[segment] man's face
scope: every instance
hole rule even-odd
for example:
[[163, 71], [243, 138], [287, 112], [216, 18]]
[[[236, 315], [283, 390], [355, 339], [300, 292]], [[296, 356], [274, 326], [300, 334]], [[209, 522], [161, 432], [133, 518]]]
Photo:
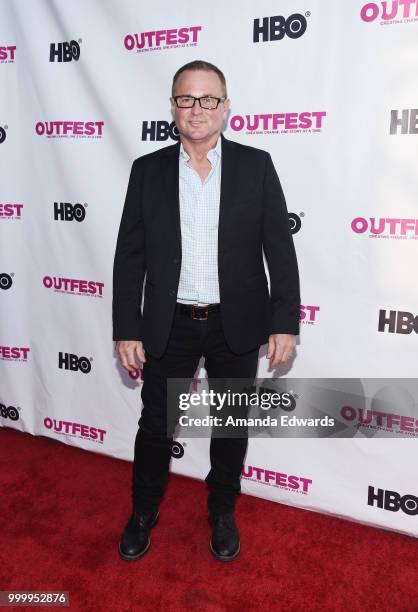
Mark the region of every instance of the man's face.
[[[196, 142], [209, 140], [213, 136], [221, 131], [222, 124], [227, 116], [230, 102], [227, 100], [220, 102], [217, 108], [211, 110], [201, 108], [197, 100], [192, 108], [178, 108], [173, 98], [170, 98], [172, 110], [177, 127], [181, 135], [188, 139]], [[187, 70], [180, 74], [175, 87], [175, 95], [188, 95], [196, 97], [207, 96], [212, 96], [220, 98], [224, 96], [222, 84], [217, 74], [212, 71], [197, 71]]]

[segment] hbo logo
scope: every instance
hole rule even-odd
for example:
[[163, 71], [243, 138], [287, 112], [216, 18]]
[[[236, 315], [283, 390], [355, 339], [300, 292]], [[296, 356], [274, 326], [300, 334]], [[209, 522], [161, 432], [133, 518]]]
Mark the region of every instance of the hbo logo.
[[149, 121], [151, 122], [144, 121], [142, 124], [142, 140], [159, 141], [166, 141], [169, 137], [174, 140], [179, 140], [179, 133], [176, 125], [174, 121], [170, 123], [167, 121]]
[[64, 42], [55, 44], [51, 42], [50, 49], [50, 57], [49, 61], [52, 62], [56, 61], [61, 62], [69, 62], [73, 60], [78, 61], [80, 54], [80, 48], [79, 44], [74, 39], [69, 42]]
[[296, 234], [301, 228], [302, 222], [300, 216], [295, 213], [288, 213], [289, 223], [290, 229], [292, 234]]
[[378, 332], [385, 332], [387, 327], [388, 333], [407, 334], [411, 334], [413, 331], [418, 334], [418, 317], [409, 312], [403, 311], [395, 311], [391, 310], [388, 315], [386, 310], [380, 310], [379, 315]]
[[75, 220], [81, 222], [85, 219], [86, 213], [85, 208], [81, 204], [77, 203], [73, 205], [67, 202], [54, 202], [54, 220], [71, 221]]
[[171, 451], [171, 456], [174, 458], [179, 459], [183, 457], [184, 453], [184, 448], [182, 444], [176, 441], [175, 440], [172, 444]]
[[78, 357], [74, 354], [65, 353], [59, 352], [59, 363], [58, 365], [60, 369], [65, 369], [73, 371], [80, 371], [86, 374], [91, 371], [91, 363], [89, 359], [85, 357]]
[[19, 414], [17, 409], [13, 406], [5, 406], [4, 404], [0, 403], [0, 415], [4, 418], [8, 418], [13, 421], [17, 421], [19, 418]]
[[253, 32], [253, 42], [256, 43], [260, 41], [260, 35], [263, 42], [280, 40], [287, 36], [292, 39], [296, 39], [302, 36], [306, 30], [307, 26], [306, 18], [302, 15], [296, 13], [291, 15], [286, 19], [282, 16], [263, 17], [262, 20], [258, 19], [254, 19]]
[[0, 289], [5, 289], [3, 290], [9, 289], [12, 285], [12, 278], [9, 274], [5, 273], [0, 273]]
[[408, 494], [402, 496], [398, 493], [393, 491], [378, 489], [375, 491], [374, 487], [370, 486], [368, 488], [368, 505], [372, 506], [376, 504], [377, 507], [394, 512], [398, 512], [400, 509], [407, 514], [413, 516], [418, 514], [418, 497]]

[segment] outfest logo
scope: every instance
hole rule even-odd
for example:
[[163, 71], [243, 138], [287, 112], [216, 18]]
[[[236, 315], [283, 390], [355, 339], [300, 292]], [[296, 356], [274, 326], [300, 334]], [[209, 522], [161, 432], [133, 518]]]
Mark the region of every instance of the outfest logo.
[[124, 46], [127, 51], [146, 52], [170, 49], [184, 47], [190, 47], [197, 46], [199, 33], [202, 29], [202, 26], [191, 26], [171, 29], [166, 29], [136, 33], [132, 34], [126, 34], [124, 38]]
[[22, 219], [22, 210], [25, 205], [18, 203], [0, 203], [0, 219]]
[[44, 287], [48, 289], [52, 289], [57, 292], [81, 295], [92, 297], [103, 298], [103, 293], [104, 283], [96, 281], [89, 280], [73, 279], [64, 277], [48, 276], [44, 276], [42, 280]]
[[76, 437], [98, 443], [103, 444], [107, 430], [80, 423], [54, 419], [56, 418], [44, 417], [44, 427], [49, 430], [53, 431], [55, 433], [71, 437]]
[[0, 346], [0, 360], [11, 361], [16, 361], [27, 362], [29, 353], [31, 349], [29, 347], [11, 346]]
[[38, 121], [35, 125], [35, 131], [38, 136], [50, 138], [102, 138], [103, 136], [104, 121], [75, 121], [58, 120], [54, 121]]
[[242, 475], [243, 479], [259, 483], [265, 485], [281, 488], [293, 492], [307, 495], [309, 491], [309, 488], [313, 481], [311, 479], [295, 475], [291, 475], [273, 470], [258, 467], [251, 465], [243, 465]]
[[366, 235], [370, 238], [379, 239], [392, 239], [405, 240], [409, 239], [418, 240], [418, 219], [414, 218], [371, 217], [367, 218], [363, 217], [355, 217], [351, 223], [351, 228], [354, 233]]
[[301, 324], [314, 325], [317, 321], [317, 314], [320, 310], [320, 306], [316, 305], [300, 305], [300, 320]]
[[380, 25], [386, 25], [401, 24], [411, 22], [418, 21], [418, 0], [391, 0], [386, 1], [382, 0], [381, 2], [368, 2], [361, 7], [360, 14], [361, 19], [367, 23], [379, 21]]
[[302, 112], [270, 113], [248, 115], [234, 115], [229, 122], [229, 126], [233, 131], [238, 132], [244, 131], [247, 134], [275, 134], [298, 133], [308, 133], [321, 132], [326, 115], [326, 111], [306, 111]]
[[15, 55], [16, 47], [15, 45], [7, 45], [9, 46], [0, 45], [0, 63], [14, 63], [15, 59]]
[[418, 419], [412, 416], [404, 414], [400, 414], [379, 410], [358, 408], [350, 405], [345, 405], [341, 407], [340, 413], [344, 421], [354, 424], [359, 430], [363, 429], [380, 430], [400, 434], [404, 436], [409, 435], [415, 437], [418, 435]]
[[141, 368], [137, 368], [137, 369], [131, 372], [128, 372], [129, 377], [133, 380], [139, 380], [139, 383], [143, 384], [143, 377], [142, 370]]

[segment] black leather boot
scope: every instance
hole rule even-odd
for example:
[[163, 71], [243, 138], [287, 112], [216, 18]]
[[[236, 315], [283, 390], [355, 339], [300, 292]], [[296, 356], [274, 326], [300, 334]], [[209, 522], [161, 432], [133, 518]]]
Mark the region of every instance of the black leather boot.
[[212, 536], [210, 542], [210, 550], [215, 558], [224, 561], [229, 561], [235, 559], [238, 555], [240, 551], [240, 540], [238, 531], [233, 514], [231, 513], [215, 514], [209, 513], [209, 521], [212, 527]]
[[151, 543], [149, 535], [151, 528], [157, 523], [159, 515], [158, 510], [154, 513], [148, 514], [141, 514], [133, 513], [125, 527], [122, 537], [119, 544], [119, 553], [122, 559], [127, 560], [136, 560], [143, 556], [148, 550]]

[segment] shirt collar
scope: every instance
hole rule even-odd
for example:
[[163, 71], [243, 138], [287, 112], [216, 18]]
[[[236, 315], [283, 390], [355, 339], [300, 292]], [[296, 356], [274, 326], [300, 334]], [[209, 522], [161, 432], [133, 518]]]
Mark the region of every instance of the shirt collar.
[[[213, 166], [216, 161], [216, 157], [221, 158], [222, 153], [221, 140], [221, 136], [219, 136], [216, 144], [214, 148], [210, 149], [207, 154], [207, 157]], [[190, 159], [190, 157], [183, 147], [183, 143], [180, 141], [180, 157], [182, 157], [185, 163]]]

